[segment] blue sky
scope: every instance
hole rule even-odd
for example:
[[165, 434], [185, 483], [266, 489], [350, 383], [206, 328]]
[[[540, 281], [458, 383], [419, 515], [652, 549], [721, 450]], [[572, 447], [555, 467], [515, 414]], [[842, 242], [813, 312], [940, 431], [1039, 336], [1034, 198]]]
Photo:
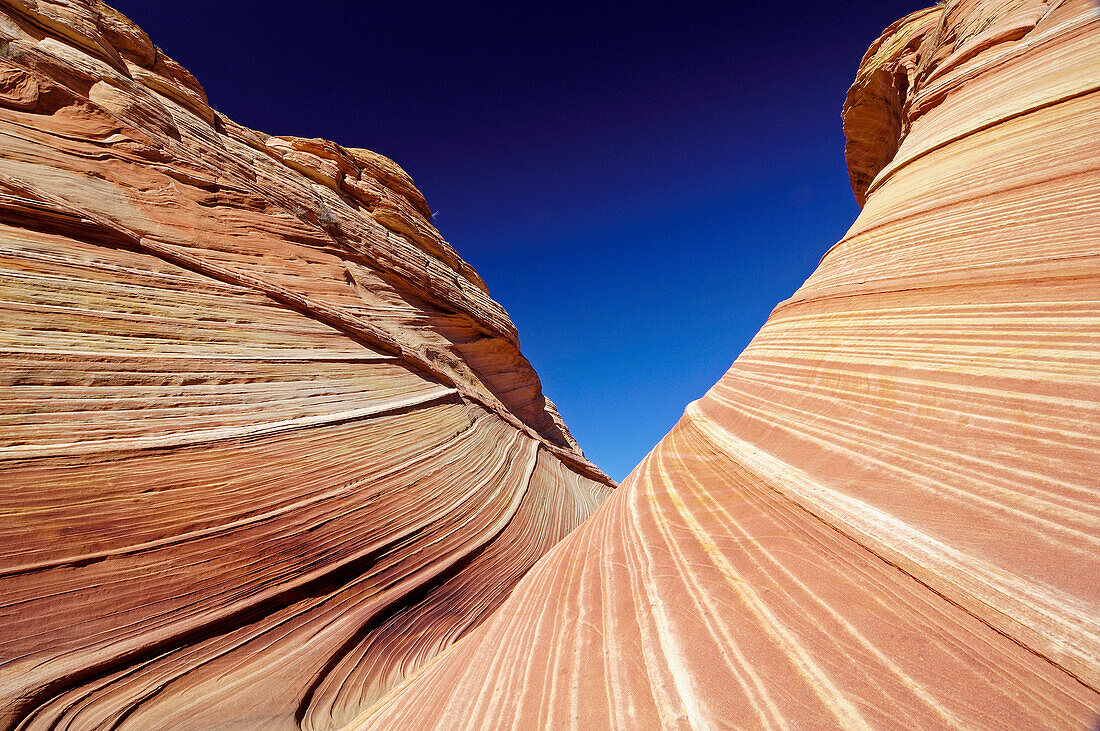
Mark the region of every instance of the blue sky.
[[442, 234], [478, 270], [519, 328], [522, 347], [585, 453], [613, 477], [621, 480], [679, 418], [688, 402], [699, 397], [720, 377], [778, 304], [798, 287], [858, 213], [844, 166], [840, 107], [864, 51], [890, 22], [928, 3], [896, 0], [823, 2], [547, 3], [483, 2], [418, 3], [330, 2], [117, 0], [113, 3], [202, 81], [212, 105], [238, 122], [268, 133], [320, 137], [384, 153], [406, 168], [427, 198]]

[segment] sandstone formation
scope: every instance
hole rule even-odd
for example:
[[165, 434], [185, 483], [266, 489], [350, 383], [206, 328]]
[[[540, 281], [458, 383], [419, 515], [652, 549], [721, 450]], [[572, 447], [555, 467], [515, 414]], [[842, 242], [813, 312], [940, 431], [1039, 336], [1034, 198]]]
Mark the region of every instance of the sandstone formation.
[[269, 136], [241, 127], [209, 107], [200, 84], [125, 17], [92, 0], [0, 0], [0, 728], [335, 728], [350, 720], [413, 670], [485, 619], [537, 559], [605, 500], [613, 483], [581, 455], [521, 353], [513, 325], [478, 276], [432, 228], [428, 205], [403, 170], [383, 156], [321, 140]]
[[894, 23], [865, 55], [843, 109], [849, 173], [864, 213], [732, 366], [618, 489], [581, 455], [520, 351], [514, 327], [475, 273], [433, 229], [427, 204], [404, 172], [386, 157], [320, 140], [267, 136], [239, 126], [210, 108], [199, 83], [117, 12], [94, 0], [0, 0], [0, 728], [350, 728], [1089, 727], [1100, 710], [1100, 107], [1100, 10], [1088, 0], [952, 0]]
[[722, 727], [1093, 728], [1100, 708], [1100, 32], [1100, 9], [1088, 0], [951, 0], [891, 25], [865, 56], [843, 110], [851, 180], [864, 211], [805, 284], [776, 310], [752, 343], [590, 520], [547, 554], [490, 619], [356, 721], [355, 728], [718, 728]]

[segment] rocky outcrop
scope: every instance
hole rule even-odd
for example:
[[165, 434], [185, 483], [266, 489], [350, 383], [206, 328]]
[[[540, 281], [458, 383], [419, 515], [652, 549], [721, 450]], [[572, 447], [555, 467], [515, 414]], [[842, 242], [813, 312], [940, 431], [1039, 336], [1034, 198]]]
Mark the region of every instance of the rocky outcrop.
[[428, 205], [403, 170], [381, 155], [320, 140], [272, 137], [241, 127], [209, 107], [201, 85], [128, 20], [101, 3], [77, 0], [0, 0], [0, 661], [0, 728], [333, 728], [351, 719], [413, 670], [483, 620], [542, 553], [582, 521], [609, 494], [612, 482], [582, 456], [519, 350], [515, 328], [474, 271], [432, 227]]
[[1100, 143], [1100, 10], [1087, 0], [953, 0], [892, 25], [866, 56], [844, 107], [851, 179], [864, 211], [803, 286], [784, 302], [716, 386], [699, 401], [592, 518], [544, 557], [494, 616], [363, 716], [354, 728], [713, 728], [726, 727], [1083, 728], [1095, 723], [1100, 704]]

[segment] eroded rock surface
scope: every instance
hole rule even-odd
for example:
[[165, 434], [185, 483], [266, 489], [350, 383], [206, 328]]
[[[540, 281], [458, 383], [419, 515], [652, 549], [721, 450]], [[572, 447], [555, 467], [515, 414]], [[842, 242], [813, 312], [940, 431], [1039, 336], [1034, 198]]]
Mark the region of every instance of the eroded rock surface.
[[477, 275], [433, 229], [427, 204], [403, 170], [383, 156], [321, 140], [273, 137], [243, 128], [210, 108], [200, 84], [128, 20], [101, 3], [76, 0], [0, 0], [0, 728], [334, 728], [350, 720], [411, 671], [483, 620], [541, 554], [589, 515], [610, 492], [611, 482], [581, 455], [521, 353], [513, 325]]
[[734, 364], [587, 523], [544, 557], [493, 617], [359, 719], [355, 728], [986, 728], [1089, 728], [1100, 708], [1100, 169], [1100, 10], [1088, 0], [953, 0], [892, 25], [867, 54], [844, 107], [851, 182], [864, 211], [804, 285], [781, 305]]

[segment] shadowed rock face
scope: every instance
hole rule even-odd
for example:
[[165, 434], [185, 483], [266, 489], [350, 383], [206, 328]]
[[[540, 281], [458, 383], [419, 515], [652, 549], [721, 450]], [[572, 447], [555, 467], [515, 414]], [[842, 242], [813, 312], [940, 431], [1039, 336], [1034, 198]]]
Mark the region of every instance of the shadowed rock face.
[[955, 0], [899, 21], [868, 51], [844, 107], [851, 182], [864, 211], [805, 284], [776, 310], [748, 348], [590, 520], [545, 556], [492, 618], [358, 720], [356, 728], [715, 728], [720, 727], [1083, 728], [1094, 724], [1100, 703], [1100, 111], [1100, 11], [1089, 1]]
[[0, 728], [332, 728], [350, 720], [410, 672], [482, 621], [543, 552], [588, 516], [609, 494], [612, 482], [582, 456], [519, 350], [515, 328], [477, 275], [432, 228], [429, 208], [405, 172], [383, 156], [321, 140], [269, 136], [238, 126], [208, 107], [201, 85], [120, 14], [94, 1], [0, 0]]

